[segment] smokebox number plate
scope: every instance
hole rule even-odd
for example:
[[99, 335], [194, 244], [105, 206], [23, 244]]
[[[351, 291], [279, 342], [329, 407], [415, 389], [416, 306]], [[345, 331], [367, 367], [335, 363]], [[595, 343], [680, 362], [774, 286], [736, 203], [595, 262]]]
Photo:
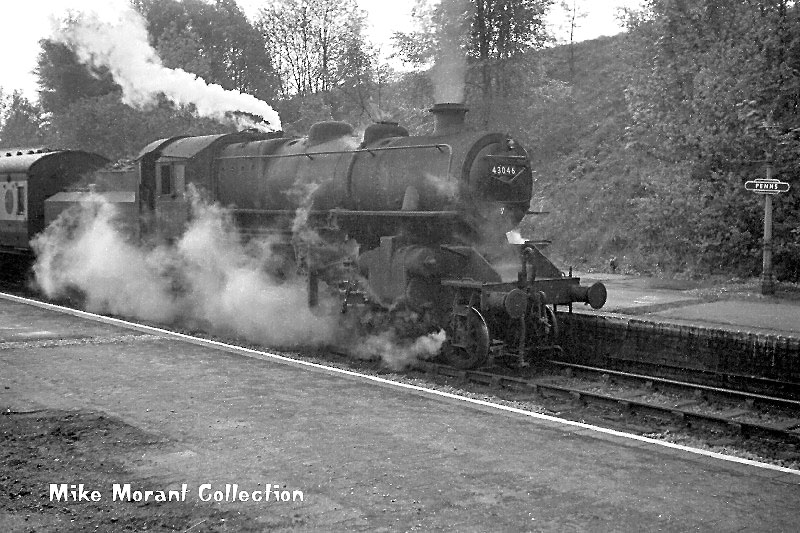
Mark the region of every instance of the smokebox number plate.
[[491, 176], [504, 182], [509, 183], [512, 181], [524, 171], [525, 167], [514, 165], [494, 164], [490, 166], [490, 172]]

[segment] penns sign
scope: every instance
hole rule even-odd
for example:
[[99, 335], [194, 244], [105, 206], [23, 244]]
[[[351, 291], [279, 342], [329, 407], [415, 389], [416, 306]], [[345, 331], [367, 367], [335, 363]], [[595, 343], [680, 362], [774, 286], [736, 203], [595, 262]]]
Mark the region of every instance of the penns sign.
[[784, 182], [774, 179], [757, 179], [745, 182], [745, 188], [750, 191], [763, 194], [776, 194], [786, 192], [790, 189], [790, 183]]

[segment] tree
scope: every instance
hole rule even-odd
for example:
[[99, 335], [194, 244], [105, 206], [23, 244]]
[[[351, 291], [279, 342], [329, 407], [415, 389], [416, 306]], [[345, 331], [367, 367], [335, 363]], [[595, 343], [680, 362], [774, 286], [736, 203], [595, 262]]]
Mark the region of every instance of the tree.
[[373, 102], [379, 96], [381, 82], [386, 79], [386, 72], [380, 70], [376, 52], [364, 36], [365, 16], [354, 0], [279, 0], [261, 11], [258, 23], [280, 76], [280, 91], [284, 101], [280, 108], [285, 123], [294, 123], [289, 128], [297, 132], [304, 131], [311, 122], [327, 117], [357, 123], [365, 122], [367, 118], [376, 119]]
[[164, 30], [157, 42], [156, 49], [164, 65], [169, 68], [181, 68], [196, 75], [205, 80], [210, 80], [212, 76], [211, 58], [205, 54], [202, 42], [198, 33], [190, 27], [179, 27], [175, 22]]
[[397, 31], [394, 37], [403, 58], [411, 63], [423, 64], [432, 60], [444, 39], [456, 40], [464, 49], [466, 55], [477, 60], [497, 60], [508, 59], [528, 51], [542, 48], [548, 37], [544, 19], [554, 0], [443, 0], [435, 4], [428, 0], [418, 0], [413, 12], [417, 20], [418, 31], [407, 34]]
[[16, 91], [6, 98], [0, 90], [0, 147], [14, 147], [35, 146], [43, 144], [46, 139], [43, 120], [41, 119], [42, 113], [40, 108], [25, 98], [20, 92]]
[[82, 99], [73, 103], [67, 110], [52, 117], [52, 136], [60, 146], [100, 153], [112, 159], [125, 159], [135, 157], [142, 147], [156, 139], [182, 135], [200, 135], [216, 133], [231, 132], [231, 126], [224, 126], [213, 120], [196, 117], [190, 108], [178, 109], [170, 102], [162, 98], [155, 107], [145, 110], [135, 109], [122, 103], [120, 97], [120, 93], [116, 92], [101, 96]]
[[271, 99], [276, 95], [277, 79], [270, 56], [267, 52], [266, 42], [261, 32], [249, 22], [234, 0], [216, 0], [217, 20], [212, 25], [213, 49], [221, 67], [220, 77], [227, 76], [232, 82], [232, 88], [244, 93], [251, 94], [261, 99]]
[[561, 0], [560, 7], [567, 16], [568, 40], [567, 39], [569, 53], [568, 60], [570, 80], [574, 82], [575, 74], [575, 31], [580, 25], [579, 19], [586, 18], [587, 14], [579, 4], [579, 0]]
[[669, 157], [705, 160], [710, 172], [733, 170], [747, 160], [762, 159], [771, 141], [762, 121], [769, 117], [779, 122], [796, 120], [796, 81], [785, 73], [794, 67], [788, 46], [798, 30], [797, 17], [788, 17], [786, 0], [765, 1], [709, 0], [690, 2], [683, 0], [650, 0], [644, 19], [635, 22], [631, 34], [633, 48], [640, 52], [636, 64], [636, 75], [630, 87], [629, 100], [636, 119], [636, 141], [649, 143], [671, 151]]
[[[516, 90], [527, 82], [531, 72], [535, 67], [527, 53], [542, 48], [547, 40], [545, 16], [554, 0], [443, 0], [436, 5], [424, 0], [419, 0], [415, 10], [419, 29], [411, 34], [395, 33], [395, 40], [401, 55], [405, 60], [418, 65], [429, 65], [439, 60], [440, 64], [452, 65], [456, 61], [465, 61], [466, 79], [457, 82], [477, 88], [481, 96], [483, 123], [488, 124], [495, 105], [501, 100], [511, 97]], [[442, 78], [442, 84], [453, 85], [455, 75]], [[459, 68], [453, 74], [458, 75]]]
[[271, 56], [275, 62], [281, 79], [281, 92], [282, 96], [302, 95], [329, 91], [340, 85], [352, 71], [351, 67], [360, 60], [365, 51], [365, 44], [362, 34], [364, 15], [354, 0], [279, 0], [260, 12], [259, 25]]
[[[685, 189], [699, 187], [704, 193], [681, 212], [672, 212], [670, 219], [681, 217], [694, 221], [685, 254], [693, 256], [700, 267], [710, 269], [749, 257], [758, 249], [759, 233], [751, 218], [743, 215], [756, 209], [754, 198], [742, 192], [742, 181], [763, 176], [763, 160], [769, 156], [784, 179], [793, 179], [800, 175], [794, 164], [800, 152], [800, 79], [796, 74], [800, 65], [800, 20], [794, 3], [787, 0], [650, 0], [645, 11], [631, 19], [630, 44], [638, 53], [627, 95], [633, 121], [627, 133], [629, 144], [665, 161], [688, 163], [688, 170], [670, 191], [675, 196], [685, 195]], [[781, 202], [784, 210], [776, 210], [775, 241], [789, 244], [775, 254], [777, 270], [800, 275], [800, 245], [791, 230], [799, 225], [800, 198], [789, 193]], [[660, 204], [654, 212], [663, 212]]]
[[388, 67], [379, 65], [376, 52], [363, 35], [364, 21], [363, 16], [351, 19], [342, 44], [343, 48], [336, 69], [339, 79], [334, 91], [334, 105], [341, 115], [347, 115], [353, 122], [363, 122], [364, 117], [377, 120], [381, 118], [376, 112], [373, 102], [377, 99], [380, 103], [381, 85], [385, 83], [390, 73]]
[[134, 4], [147, 20], [151, 43], [161, 53], [166, 65], [172, 68], [182, 68], [203, 78], [206, 82], [220, 84], [223, 88], [249, 94], [263, 100], [271, 100], [277, 91], [278, 81], [261, 32], [251, 24], [234, 0], [216, 0], [213, 4], [200, 0], [136, 0]]
[[119, 89], [107, 70], [88, 67], [80, 62], [74, 52], [64, 44], [48, 40], [41, 40], [40, 44], [41, 48], [38, 58], [36, 70], [39, 86], [39, 100], [42, 107], [47, 113], [59, 113], [65, 110], [73, 103], [83, 98], [101, 96]]
[[[185, 134], [229, 131], [231, 127], [221, 125], [214, 121], [195, 118], [192, 105], [180, 109], [160, 97], [151, 109], [141, 110], [130, 108], [121, 102], [121, 90], [107, 72], [82, 65], [68, 46], [43, 40], [38, 69], [43, 110], [48, 118], [47, 133], [54, 144], [99, 152], [113, 158], [134, 156], [143, 146], [156, 138]], [[133, 4], [147, 17], [150, 41], [167, 67], [193, 72], [228, 89], [253, 94], [257, 97], [273, 96], [274, 82], [270, 77], [273, 72], [261, 35], [249, 22], [232, 0], [218, 0], [212, 4], [198, 0], [138, 0]]]

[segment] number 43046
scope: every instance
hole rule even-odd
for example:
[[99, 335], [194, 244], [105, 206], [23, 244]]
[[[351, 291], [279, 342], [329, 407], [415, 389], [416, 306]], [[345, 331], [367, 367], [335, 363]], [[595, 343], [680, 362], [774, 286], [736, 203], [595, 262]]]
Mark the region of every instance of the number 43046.
[[491, 173], [495, 175], [516, 175], [517, 171], [516, 167], [507, 165], [496, 165], [492, 167]]

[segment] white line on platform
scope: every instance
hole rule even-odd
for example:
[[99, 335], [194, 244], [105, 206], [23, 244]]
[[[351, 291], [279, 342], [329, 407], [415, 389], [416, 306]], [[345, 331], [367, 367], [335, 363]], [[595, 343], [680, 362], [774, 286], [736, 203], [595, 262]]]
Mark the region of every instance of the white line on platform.
[[491, 402], [391, 380], [375, 376], [301, 360], [268, 352], [241, 347], [213, 340], [204, 339], [151, 326], [136, 323], [8, 294], [0, 293], [0, 298], [99, 322], [176, 339], [202, 346], [210, 347], [258, 359], [279, 361], [288, 364], [321, 370], [330, 373], [344, 375], [429, 395], [450, 399], [529, 417], [593, 431], [599, 433], [619, 437], [722, 460], [800, 476], [800, 470], [793, 469], [668, 442], [606, 428], [560, 418]]

